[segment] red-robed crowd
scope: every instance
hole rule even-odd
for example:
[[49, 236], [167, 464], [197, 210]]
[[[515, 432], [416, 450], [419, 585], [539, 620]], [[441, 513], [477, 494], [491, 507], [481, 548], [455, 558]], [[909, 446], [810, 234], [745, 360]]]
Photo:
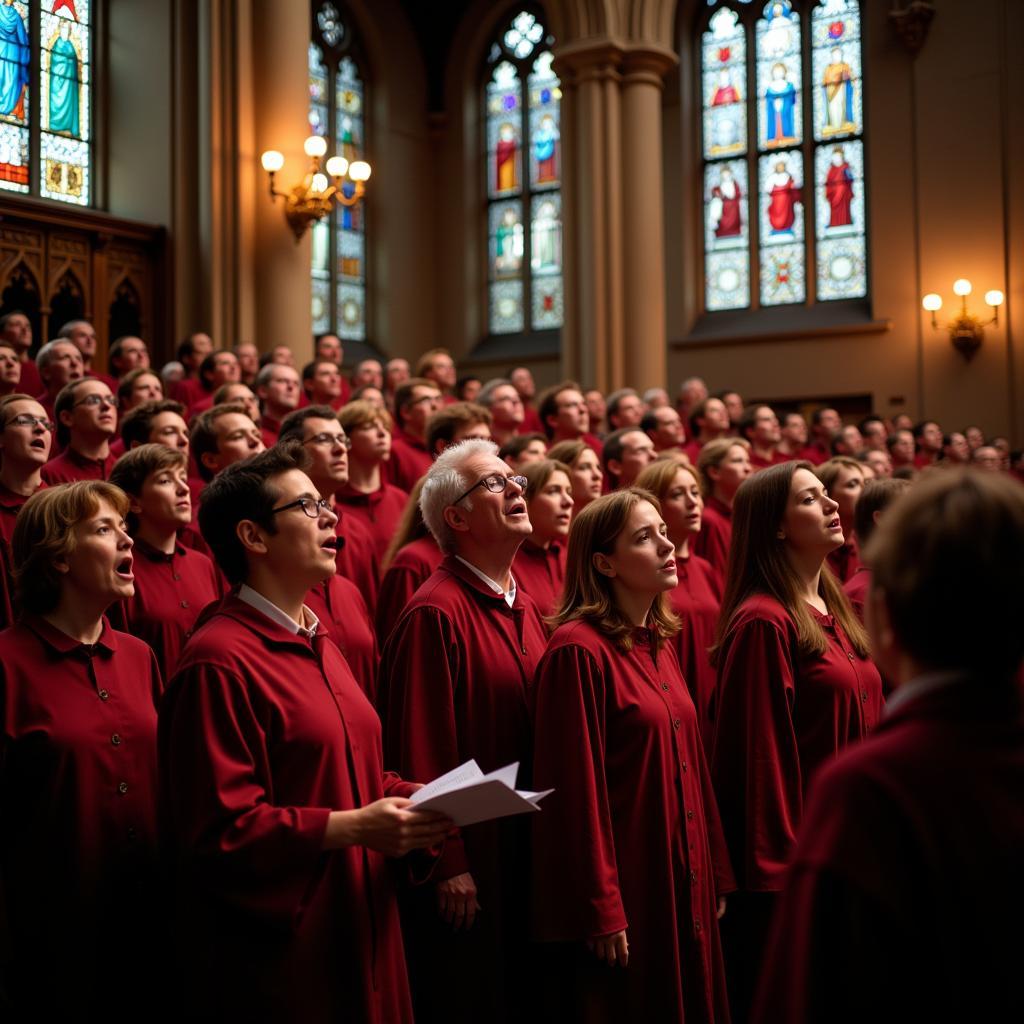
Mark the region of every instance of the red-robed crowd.
[[[77, 1017], [301, 1021], [811, 1021], [1019, 1019], [1024, 842], [1024, 711], [1022, 705], [1024, 514], [1021, 458], [1000, 438], [872, 415], [850, 424], [825, 405], [805, 417], [685, 380], [674, 406], [665, 390], [600, 392], [566, 381], [538, 394], [526, 367], [496, 379], [459, 378], [449, 352], [433, 349], [418, 362], [364, 360], [345, 378], [340, 340], [325, 334], [299, 371], [288, 348], [216, 350], [204, 333], [188, 337], [158, 373], [141, 338], [118, 338], [102, 373], [90, 324], [75, 320], [34, 356], [29, 319], [15, 312], [0, 320], [0, 912], [0, 1005], [7, 1020]], [[409, 799], [425, 783], [472, 758], [486, 771], [519, 761], [521, 787], [552, 791], [538, 813], [459, 828]]]

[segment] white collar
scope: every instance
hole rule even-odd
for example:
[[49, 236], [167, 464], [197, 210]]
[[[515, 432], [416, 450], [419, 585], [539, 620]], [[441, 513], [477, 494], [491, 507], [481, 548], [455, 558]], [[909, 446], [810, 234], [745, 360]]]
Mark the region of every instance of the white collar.
[[263, 614], [290, 633], [309, 640], [316, 634], [319, 624], [317, 616], [306, 606], [302, 606], [303, 616], [309, 627], [302, 626], [265, 597], [244, 583], [240, 588], [238, 594], [238, 598]]
[[502, 596], [507, 604], [510, 608], [514, 606], [517, 589], [514, 577], [510, 574], [510, 586], [507, 592], [496, 582], [461, 556], [455, 555], [456, 559], [464, 565], [489, 587], [496, 594]]
[[889, 717], [900, 707], [922, 694], [947, 686], [964, 678], [965, 673], [961, 671], [931, 672], [917, 677], [897, 687], [891, 696], [887, 699], [884, 711], [884, 716]]

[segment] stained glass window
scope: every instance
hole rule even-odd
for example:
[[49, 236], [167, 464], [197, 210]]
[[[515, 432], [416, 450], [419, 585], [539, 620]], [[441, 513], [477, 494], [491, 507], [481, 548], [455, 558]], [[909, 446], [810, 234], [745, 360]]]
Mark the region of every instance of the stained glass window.
[[867, 274], [863, 96], [861, 84], [861, 18], [859, 0], [770, 0], [766, 3], [743, 0], [707, 0], [711, 10], [702, 25], [700, 40], [702, 123], [705, 309], [709, 311], [803, 304], [867, 296]]
[[0, 189], [84, 205], [92, 203], [91, 175], [91, 120], [92, 0], [16, 0], [0, 4]]
[[492, 45], [487, 64], [484, 92], [485, 115], [488, 264], [488, 329], [493, 336], [560, 329], [563, 319], [561, 201], [560, 82], [552, 67], [552, 39], [536, 15], [522, 10], [505, 26]]
[[[313, 0], [312, 38], [308, 61], [309, 89], [309, 131], [328, 140], [328, 156], [341, 155], [350, 162], [366, 158], [365, 137], [365, 86], [356, 44], [348, 22], [334, 2]], [[366, 283], [367, 249], [365, 199], [353, 207], [337, 206], [330, 218], [317, 222], [312, 231], [312, 316], [314, 333], [334, 332], [344, 340], [367, 342]], [[347, 182], [342, 190], [350, 199], [355, 188]]]

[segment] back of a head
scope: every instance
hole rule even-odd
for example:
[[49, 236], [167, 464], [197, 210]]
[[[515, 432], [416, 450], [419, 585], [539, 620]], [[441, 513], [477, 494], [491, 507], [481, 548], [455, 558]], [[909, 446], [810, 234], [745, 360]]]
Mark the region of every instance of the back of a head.
[[911, 486], [911, 482], [907, 480], [887, 478], [878, 478], [866, 482], [855, 507], [854, 528], [858, 541], [863, 547], [869, 540], [876, 530], [875, 514], [882, 512], [904, 495]]
[[872, 586], [884, 600], [899, 647], [921, 666], [931, 670], [957, 670], [1004, 676], [1018, 671], [1024, 653], [1024, 589], [1024, 489], [1015, 481], [967, 469], [927, 475], [883, 518], [865, 552], [873, 570]]

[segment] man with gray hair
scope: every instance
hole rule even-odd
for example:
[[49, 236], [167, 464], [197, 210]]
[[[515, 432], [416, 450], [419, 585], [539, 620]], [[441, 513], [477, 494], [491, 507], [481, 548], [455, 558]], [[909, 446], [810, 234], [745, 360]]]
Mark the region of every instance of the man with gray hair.
[[69, 341], [76, 346], [81, 354], [85, 375], [96, 377], [108, 385], [115, 393], [118, 383], [117, 379], [104, 372], [94, 365], [97, 346], [97, 338], [95, 330], [91, 323], [83, 319], [66, 322], [58, 332], [58, 337]]
[[628, 387], [616, 390], [607, 396], [606, 403], [606, 417], [611, 431], [639, 426], [644, 412], [644, 406], [636, 390]]
[[45, 407], [49, 420], [54, 420], [54, 406], [57, 396], [66, 384], [74, 380], [79, 380], [85, 375], [81, 353], [73, 343], [64, 339], [55, 339], [42, 346], [36, 356], [36, 364], [44, 390], [36, 399]]
[[495, 378], [484, 384], [475, 401], [489, 410], [492, 416], [491, 435], [494, 441], [500, 446], [507, 444], [510, 440], [522, 431], [525, 415], [525, 409], [519, 393], [508, 378]]
[[[526, 482], [499, 459], [497, 444], [476, 438], [455, 444], [441, 453], [426, 474], [419, 503], [423, 519], [446, 557], [411, 599], [384, 647], [378, 681], [378, 708], [383, 724], [386, 768], [419, 773], [407, 776], [431, 780], [473, 757], [485, 772], [529, 758], [530, 738], [527, 690], [547, 641], [540, 612], [529, 597], [517, 589], [510, 568], [521, 543], [532, 531], [524, 493]], [[522, 983], [528, 939], [527, 890], [528, 833], [523, 818], [477, 824], [458, 838], [449, 839], [432, 875], [434, 885], [415, 888], [403, 902], [405, 934], [416, 1017], [421, 1020], [471, 1021], [520, 1019], [529, 986]]]

